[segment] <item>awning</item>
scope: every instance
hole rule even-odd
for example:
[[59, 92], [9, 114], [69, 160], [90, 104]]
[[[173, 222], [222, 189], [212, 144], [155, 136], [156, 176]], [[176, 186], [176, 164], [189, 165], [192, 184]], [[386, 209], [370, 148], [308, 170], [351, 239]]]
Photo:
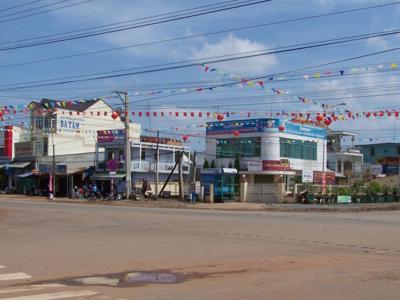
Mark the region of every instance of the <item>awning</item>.
[[94, 173], [91, 177], [90, 175], [90, 179], [95, 180], [103, 180], [120, 179], [124, 178], [127, 175], [123, 174], [115, 174], [111, 176], [110, 175], [109, 173]]
[[294, 171], [281, 171], [278, 170], [274, 171], [240, 171], [239, 174], [246, 175], [296, 175], [296, 172]]
[[28, 165], [32, 163], [30, 162], [12, 162], [14, 163], [7, 164], [6, 167], [9, 168], [24, 168], [28, 166]]
[[33, 173], [32, 172], [29, 172], [22, 174], [16, 176], [22, 178], [28, 177], [33, 175]]
[[0, 169], [6, 167], [6, 165], [0, 165]]
[[82, 173], [90, 167], [83, 165], [81, 164], [83, 163], [79, 163], [71, 161], [63, 161], [65, 162], [57, 163], [56, 171], [57, 169], [57, 174], [66, 174], [70, 175], [71, 174]]

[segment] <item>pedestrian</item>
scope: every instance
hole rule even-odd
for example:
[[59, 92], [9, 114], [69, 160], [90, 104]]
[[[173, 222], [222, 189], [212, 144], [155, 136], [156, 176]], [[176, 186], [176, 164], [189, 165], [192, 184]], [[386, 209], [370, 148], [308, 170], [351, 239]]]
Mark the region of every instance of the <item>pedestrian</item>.
[[83, 193], [82, 194], [84, 198], [87, 198], [88, 187], [86, 183], [84, 183], [82, 187]]
[[142, 188], [142, 193], [144, 197], [146, 197], [146, 193], [151, 190], [151, 187], [148, 181], [146, 180], [148, 179], [143, 179]]
[[97, 199], [99, 198], [98, 192], [98, 188], [95, 182], [92, 186], [92, 189], [93, 197]]
[[73, 198], [78, 199], [79, 197], [79, 190], [77, 186], [75, 185], [73, 189]]

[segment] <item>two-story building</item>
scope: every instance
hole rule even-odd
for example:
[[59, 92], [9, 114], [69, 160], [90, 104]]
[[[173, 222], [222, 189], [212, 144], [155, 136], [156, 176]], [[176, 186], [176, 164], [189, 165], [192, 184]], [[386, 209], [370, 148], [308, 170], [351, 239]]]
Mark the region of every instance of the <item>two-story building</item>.
[[373, 175], [378, 175], [382, 174], [389, 175], [396, 175], [400, 174], [399, 172], [400, 158], [400, 143], [377, 143], [373, 144], [362, 144], [356, 146], [361, 152], [364, 156], [364, 166], [367, 170], [368, 168]]
[[[131, 169], [132, 187], [139, 187], [144, 179], [152, 183], [156, 182], [156, 174], [158, 168], [158, 179], [160, 184], [166, 181], [176, 162], [179, 153], [183, 152], [182, 162], [182, 172], [187, 179], [190, 171], [190, 149], [184, 146], [182, 141], [166, 137], [159, 137], [157, 143], [157, 137], [151, 136], [141, 136], [136, 133], [132, 135], [131, 131], [130, 143], [131, 147]], [[125, 177], [125, 168], [126, 164], [125, 157], [125, 129], [119, 129], [117, 130], [98, 130], [97, 135], [96, 166], [96, 173], [91, 176], [91, 180], [105, 182], [105, 188], [110, 191], [112, 183], [116, 187]], [[178, 181], [178, 168], [176, 168], [170, 179], [172, 181]]]
[[84, 177], [90, 174], [89, 169], [94, 166], [98, 128], [110, 129], [121, 128], [123, 124], [119, 117], [115, 119], [110, 117], [114, 110], [107, 103], [100, 99], [76, 101], [59, 101], [44, 99], [39, 102], [33, 102], [29, 103], [31, 127], [30, 141], [24, 141], [19, 151], [16, 143], [15, 155], [10, 165], [27, 164], [31, 169], [25, 169], [25, 173], [20, 176], [25, 183], [21, 185], [25, 190], [18, 189], [19, 192], [30, 192], [31, 188], [37, 193], [47, 193], [50, 176], [53, 172], [53, 153], [55, 162], [56, 184], [56, 195], [68, 196], [75, 184], [80, 185]]
[[263, 118], [259, 119], [238, 120], [207, 123], [206, 136], [206, 156], [208, 160], [214, 160], [218, 168], [234, 165], [234, 159], [239, 159], [241, 167], [240, 174], [245, 174], [249, 183], [276, 183], [285, 181], [287, 190], [291, 189], [294, 183], [302, 178], [311, 178], [311, 182], [320, 180], [323, 171], [328, 172], [325, 168], [327, 159], [326, 155], [327, 135], [325, 128], [309, 124], [304, 124], [278, 119]]
[[23, 178], [28, 170], [32, 168], [31, 161], [15, 161], [16, 157], [24, 153], [31, 153], [31, 129], [12, 125], [7, 125], [0, 128], [0, 189], [5, 189], [6, 187], [13, 190], [17, 189], [18, 178]]
[[[357, 149], [355, 147], [354, 143], [356, 134], [344, 131], [328, 131], [327, 158], [327, 168], [335, 172], [335, 174], [337, 183], [345, 185], [351, 184], [352, 180], [359, 178], [362, 174], [363, 154]], [[351, 139], [351, 143], [346, 145], [343, 143], [344, 139]]]

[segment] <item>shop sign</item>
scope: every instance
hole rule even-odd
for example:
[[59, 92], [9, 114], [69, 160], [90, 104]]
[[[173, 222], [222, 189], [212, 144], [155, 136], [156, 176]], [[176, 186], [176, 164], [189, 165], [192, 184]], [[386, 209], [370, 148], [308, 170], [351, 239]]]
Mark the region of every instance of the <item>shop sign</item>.
[[313, 183], [313, 171], [304, 171], [303, 169], [302, 174], [302, 182], [305, 183]]
[[339, 195], [337, 199], [337, 202], [340, 204], [348, 204], [352, 203], [352, 200], [350, 195]]
[[261, 161], [257, 162], [248, 162], [248, 171], [255, 172], [261, 172], [263, 169], [263, 162]]
[[315, 184], [324, 185], [322, 184], [329, 185], [335, 185], [335, 173], [333, 172], [324, 172], [325, 173], [324, 175], [326, 176], [323, 176], [323, 172], [317, 171], [314, 171], [313, 174], [313, 183]]
[[20, 158], [23, 157], [29, 157], [33, 156], [33, 144], [30, 142], [18, 142], [20, 143], [15, 143], [15, 156]]
[[63, 130], [73, 130], [71, 131], [80, 130], [82, 127], [82, 118], [78, 118], [65, 117], [61, 116], [60, 119], [59, 124], [59, 128]]
[[371, 173], [371, 175], [377, 176], [381, 174], [382, 174], [383, 168], [381, 164], [372, 164], [370, 169]]
[[287, 171], [291, 170], [290, 168], [290, 164], [289, 160], [263, 160], [262, 165], [262, 170], [265, 171]]
[[[39, 172], [42, 174], [52, 174], [53, 172], [53, 165], [51, 164], [39, 164]], [[65, 165], [56, 165], [56, 173], [59, 174], [66, 174], [67, 172], [67, 166]]]
[[119, 166], [119, 162], [117, 160], [113, 159], [112, 159], [107, 162], [107, 169], [112, 172], [116, 171], [117, 170]]
[[115, 178], [117, 174], [116, 171], [112, 171], [110, 172], [109, 173], [109, 177], [111, 178]]

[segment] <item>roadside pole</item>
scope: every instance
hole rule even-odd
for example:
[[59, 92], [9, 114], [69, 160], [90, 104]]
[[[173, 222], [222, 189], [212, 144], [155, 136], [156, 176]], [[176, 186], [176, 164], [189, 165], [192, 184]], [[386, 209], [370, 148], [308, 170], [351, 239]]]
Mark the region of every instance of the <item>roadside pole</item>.
[[[124, 91], [114, 91], [121, 99], [123, 101], [124, 105], [124, 114], [125, 136], [125, 170], [126, 176], [125, 174], [126, 180], [126, 198], [130, 200], [131, 190], [131, 156], [130, 133], [130, 127], [129, 110], [129, 106], [128, 93]], [[123, 98], [121, 94], [125, 96]]]
[[156, 173], [155, 188], [155, 198], [158, 198], [159, 190], [158, 186], [159, 182], [159, 131], [157, 131], [157, 143], [155, 156], [156, 164], [155, 168]]
[[183, 173], [182, 169], [183, 153], [185, 152], [181, 151], [183, 152], [179, 153], [178, 162], [179, 186], [179, 195], [181, 200], [184, 201], [184, 197], [183, 180]]
[[52, 137], [52, 159], [52, 188], [53, 198], [57, 197], [56, 196], [56, 186], [55, 188], [56, 182], [56, 173], [55, 154], [55, 145], [54, 140], [55, 122], [56, 122], [54, 112], [53, 113], [51, 121], [52, 127], [51, 125]]

